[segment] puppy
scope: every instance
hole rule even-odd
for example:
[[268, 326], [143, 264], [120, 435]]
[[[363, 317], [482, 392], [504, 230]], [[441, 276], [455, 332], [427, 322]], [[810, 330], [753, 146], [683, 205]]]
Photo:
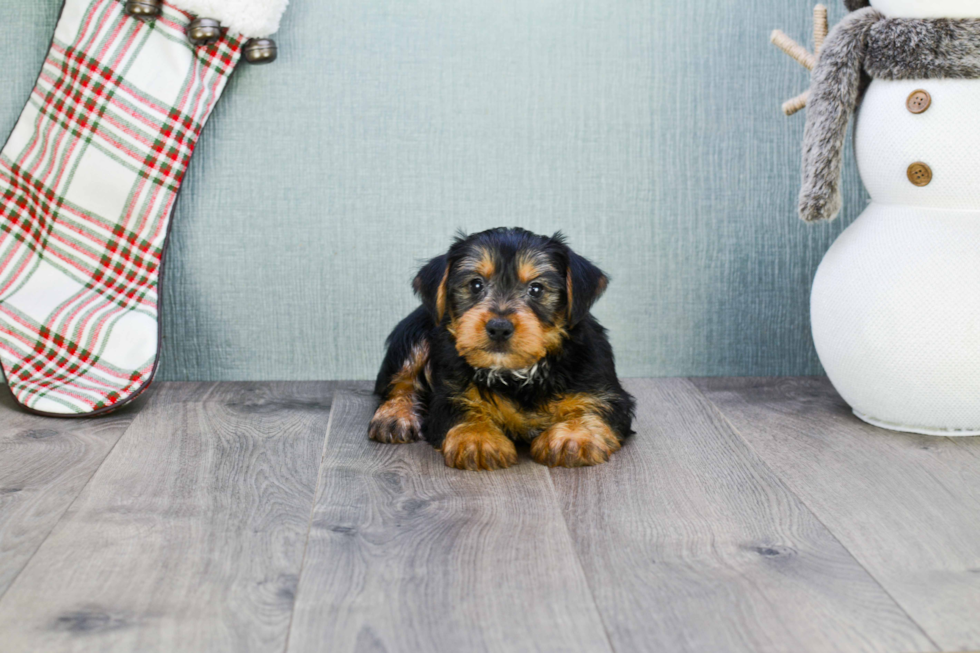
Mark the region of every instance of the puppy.
[[548, 466], [577, 467], [604, 463], [630, 434], [635, 401], [622, 387], [616, 375], [613, 353], [604, 329], [589, 311], [607, 287], [607, 275], [571, 250], [560, 233], [548, 238], [520, 229], [499, 228], [456, 239], [447, 253], [433, 259], [420, 270], [412, 285], [422, 304], [396, 327], [387, 340], [387, 352], [374, 388], [382, 401], [369, 426], [369, 437], [381, 443], [408, 443], [424, 438], [443, 453], [447, 466], [469, 470], [490, 470], [509, 467], [517, 461], [515, 441], [528, 442], [533, 460]]

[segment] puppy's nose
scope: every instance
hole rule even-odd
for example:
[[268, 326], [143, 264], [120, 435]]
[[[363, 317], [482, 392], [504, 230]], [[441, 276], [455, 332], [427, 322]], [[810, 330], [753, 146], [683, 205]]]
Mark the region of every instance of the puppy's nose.
[[492, 341], [500, 343], [508, 340], [513, 335], [515, 328], [511, 321], [504, 318], [493, 318], [486, 323], [486, 330], [489, 337]]

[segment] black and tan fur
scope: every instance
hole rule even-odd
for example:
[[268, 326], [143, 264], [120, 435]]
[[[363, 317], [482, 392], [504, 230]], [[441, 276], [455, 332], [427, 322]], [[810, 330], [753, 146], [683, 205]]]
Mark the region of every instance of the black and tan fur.
[[520, 229], [500, 228], [457, 239], [447, 254], [434, 258], [420, 270], [413, 285], [423, 304], [397, 326], [388, 339], [388, 350], [374, 389], [383, 401], [370, 425], [370, 438], [385, 443], [411, 442], [423, 438], [442, 451], [447, 465], [462, 469], [499, 469], [517, 462], [516, 442], [529, 443], [532, 458], [543, 465], [572, 467], [604, 463], [630, 433], [635, 402], [617, 380], [612, 351], [604, 330], [589, 311], [609, 283], [605, 273], [572, 251], [559, 233], [549, 238]]

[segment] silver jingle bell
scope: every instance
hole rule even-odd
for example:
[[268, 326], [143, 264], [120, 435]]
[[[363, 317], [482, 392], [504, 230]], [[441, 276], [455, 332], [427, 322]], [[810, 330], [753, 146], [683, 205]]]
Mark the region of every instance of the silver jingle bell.
[[161, 14], [162, 8], [162, 4], [161, 0], [127, 0], [125, 7], [125, 13], [130, 16], [138, 18], [150, 18], [157, 17]]
[[277, 59], [278, 53], [278, 47], [273, 39], [261, 38], [259, 39], [251, 39], [245, 44], [243, 53], [246, 61], [251, 64], [258, 65], [271, 63]]
[[221, 38], [222, 32], [220, 22], [210, 18], [199, 18], [192, 21], [187, 30], [187, 36], [190, 43], [196, 46], [203, 46], [210, 45], [216, 42]]

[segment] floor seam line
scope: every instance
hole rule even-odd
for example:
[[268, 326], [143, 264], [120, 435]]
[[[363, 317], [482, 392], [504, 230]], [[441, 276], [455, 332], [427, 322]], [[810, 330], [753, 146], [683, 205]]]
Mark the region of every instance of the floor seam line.
[[850, 557], [886, 595], [934, 647], [934, 651], [938, 653], [944, 650], [931, 636], [925, 629], [906, 609], [902, 604], [846, 545], [842, 542], [838, 536], [820, 517], [815, 511], [776, 470], [772, 468], [769, 464], [744, 436], [717, 404], [710, 399], [690, 377], [684, 378], [735, 434], [744, 445], [749, 448], [758, 460], [779, 482], [789, 492], [805, 507], [810, 514], [847, 553]]
[[4, 599], [22, 574], [67, 514], [87, 488], [118, 445], [131, 431], [137, 419], [150, 403], [149, 401], [139, 411], [120, 436], [116, 440], [79, 490], [59, 516], [43, 539], [28, 558], [0, 596], [0, 612], [2, 612]]
[[590, 599], [598, 617], [611, 652], [616, 653], [617, 649], [614, 644], [604, 617], [598, 603], [590, 580], [584, 569], [580, 554], [573, 538], [566, 518], [561, 506], [551, 469], [546, 467], [545, 472], [552, 495], [573, 554], [577, 565], [582, 575]]
[[[968, 449], [964, 448], [964, 442], [961, 442], [962, 438], [958, 437], [943, 436], [942, 439], [949, 441], [953, 448], [959, 451], [962, 451], [967, 454], [976, 457], [974, 453]], [[948, 465], [943, 457], [932, 456], [931, 457], [948, 470], [951, 474], [955, 474], [956, 470]], [[980, 499], [971, 493], [968, 498], [980, 506]]]
[[321, 450], [321, 455], [317, 473], [317, 480], [312, 499], [303, 551], [297, 576], [297, 581], [293, 604], [290, 611], [290, 617], [287, 627], [286, 636], [284, 644], [283, 653], [288, 653], [293, 623], [298, 602], [310, 537], [312, 530], [312, 524], [315, 513], [321, 485], [325, 459], [338, 401], [345, 390], [338, 386], [331, 401], [330, 412], [326, 426], [324, 440]]

